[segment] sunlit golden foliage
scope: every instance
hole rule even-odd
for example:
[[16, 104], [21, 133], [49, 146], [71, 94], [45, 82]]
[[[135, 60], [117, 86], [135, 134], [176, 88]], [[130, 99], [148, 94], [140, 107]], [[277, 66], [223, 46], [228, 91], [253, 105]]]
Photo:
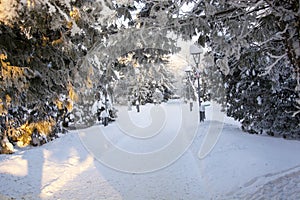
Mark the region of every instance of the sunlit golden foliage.
[[27, 74], [26, 73], [26, 69], [28, 72], [28, 69], [23, 67], [11, 66], [10, 63], [5, 61], [7, 58], [8, 57], [4, 54], [0, 54], [0, 62], [2, 67], [1, 70], [1, 78], [2, 76], [1, 84], [2, 88], [6, 88], [15, 87], [17, 90], [22, 91], [23, 91], [29, 87], [29, 85], [26, 78]]
[[17, 16], [18, 1], [14, 0], [0, 0], [0, 22], [1, 22], [7, 25], [12, 27], [13, 25], [14, 18]]
[[6, 113], [7, 111], [4, 106], [4, 104], [1, 98], [0, 101], [0, 115], [2, 113]]
[[51, 44], [54, 45], [52, 46], [58, 45], [63, 43], [63, 38], [62, 37], [56, 40], [53, 40]]
[[127, 65], [131, 63], [133, 63], [136, 61], [133, 59], [133, 55], [134, 54], [130, 53], [125, 56], [119, 57], [118, 60], [120, 64], [123, 64]]
[[69, 99], [65, 102], [65, 105], [68, 111], [71, 112], [73, 108], [73, 101]]
[[72, 21], [68, 21], [67, 24], [68, 29], [72, 29], [73, 23]]
[[59, 98], [54, 101], [55, 105], [56, 103], [57, 108], [61, 110], [65, 108], [67, 108], [68, 111], [71, 112], [73, 108], [73, 102], [78, 100], [78, 96], [71, 84], [69, 84], [68, 87], [68, 98]]
[[0, 54], [0, 59], [1, 61], [7, 59], [7, 56], [4, 54]]
[[59, 110], [63, 109], [64, 105], [63, 101], [59, 99], [56, 99], [54, 102], [57, 107]]
[[27, 0], [27, 6], [30, 10], [30, 8], [34, 8], [35, 4], [35, 0]]
[[133, 59], [134, 54], [132, 53], [130, 53], [125, 56], [123, 56], [118, 58], [118, 62], [121, 64], [128, 65], [130, 65], [134, 67], [139, 67], [139, 65], [138, 61], [134, 58]]
[[77, 101], [78, 100], [78, 96], [76, 92], [74, 90], [73, 86], [70, 84], [68, 84], [68, 90], [69, 98], [73, 101]]
[[[10, 62], [6, 61], [7, 57], [8, 56], [4, 54], [0, 54], [0, 64], [1, 68], [0, 73], [1, 71], [0, 78], [0, 84], [1, 86], [0, 91], [2, 94], [1, 96], [2, 98], [0, 102], [0, 112], [2, 113], [6, 113], [7, 111], [7, 107], [11, 105], [12, 103], [16, 101], [18, 102], [18, 93], [22, 93], [28, 89], [30, 85], [27, 78], [31, 78], [33, 76], [33, 72], [29, 69], [25, 67], [11, 66]], [[12, 95], [16, 95], [15, 96], [11, 96], [7, 94], [7, 91], [10, 91], [13, 90], [16, 92]]]
[[47, 45], [49, 41], [49, 37], [43, 36], [42, 39], [42, 46], [46, 46]]
[[80, 18], [80, 13], [78, 8], [75, 7], [74, 6], [72, 11], [70, 11], [70, 15], [72, 19], [73, 19], [77, 22]]
[[21, 126], [17, 128], [9, 128], [8, 131], [8, 135], [15, 141], [17, 141], [17, 145], [20, 147], [24, 147], [30, 144], [32, 137], [31, 137], [34, 130], [37, 130], [40, 135], [43, 135], [47, 137], [52, 131], [55, 124], [55, 122], [52, 118], [51, 119], [42, 121], [30, 123], [27, 122]]
[[92, 88], [93, 86], [93, 82], [91, 78], [94, 74], [93, 68], [91, 65], [88, 69], [87, 76], [87, 80], [86, 78], [85, 83], [87, 87], [88, 88]]

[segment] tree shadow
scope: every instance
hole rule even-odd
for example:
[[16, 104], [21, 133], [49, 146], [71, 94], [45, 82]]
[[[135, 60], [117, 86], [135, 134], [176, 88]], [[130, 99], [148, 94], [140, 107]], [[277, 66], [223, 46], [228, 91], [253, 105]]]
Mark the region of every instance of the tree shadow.
[[38, 199], [41, 191], [42, 185], [43, 169], [44, 157], [42, 149], [31, 149], [27, 151], [17, 152], [11, 155], [1, 155], [1, 162], [0, 166], [1, 174], [0, 173], [1, 181], [1, 186], [0, 193], [11, 199]]

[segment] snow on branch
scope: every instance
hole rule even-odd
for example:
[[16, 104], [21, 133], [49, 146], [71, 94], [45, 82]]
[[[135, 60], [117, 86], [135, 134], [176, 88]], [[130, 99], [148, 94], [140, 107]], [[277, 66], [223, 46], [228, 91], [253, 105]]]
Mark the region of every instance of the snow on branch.
[[300, 107], [297, 107], [299, 110], [293, 113], [292, 117], [294, 117], [298, 114], [300, 114]]
[[258, 45], [261, 46], [266, 45], [264, 44], [271, 42], [269, 41], [278, 40], [282, 40], [285, 38], [281, 35], [285, 33], [286, 33], [289, 27], [289, 26], [287, 23], [286, 26], [284, 30], [279, 32], [277, 32], [273, 35], [275, 36], [273, 36], [268, 39], [264, 41], [259, 43]]
[[278, 59], [282, 59], [285, 55], [286, 57], [286, 53], [282, 55], [279, 56], [271, 54], [272, 53], [267, 52], [268, 56], [270, 56], [271, 58]]
[[297, 107], [298, 111], [294, 112], [292, 116], [294, 117], [298, 114], [300, 114], [300, 105], [299, 107], [300, 103], [300, 99], [297, 99], [296, 101], [298, 105], [296, 105], [296, 109]]
[[275, 35], [277, 36], [281, 36], [281, 35], [286, 33], [289, 27], [289, 24], [286, 24], [285, 29], [282, 31], [277, 32]]
[[[272, 8], [275, 12], [276, 12], [281, 16], [283, 16], [283, 13], [285, 13], [295, 16], [297, 16], [299, 13], [299, 8], [297, 12], [295, 12], [289, 9], [284, 8], [284, 6], [279, 6], [274, 4], [274, 1], [269, 0], [265, 0]], [[285, 3], [284, 0], [283, 3]], [[288, 3], [290, 3], [289, 1]]]
[[270, 72], [277, 63], [282, 59], [288, 55], [286, 53], [282, 55], [278, 56], [271, 54], [268, 52], [266, 53], [272, 58], [276, 59], [272, 64], [266, 67], [266, 71], [259, 76], [263, 76], [269, 74]]

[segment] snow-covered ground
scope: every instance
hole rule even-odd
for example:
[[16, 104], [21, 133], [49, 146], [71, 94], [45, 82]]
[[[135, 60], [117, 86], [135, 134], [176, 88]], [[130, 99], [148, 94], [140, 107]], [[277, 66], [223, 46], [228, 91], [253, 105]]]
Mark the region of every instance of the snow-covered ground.
[[[173, 138], [183, 119], [177, 117], [179, 112], [176, 103], [163, 104], [165, 115], [159, 112], [153, 115], [165, 121], [159, 125], [163, 128], [152, 135], [143, 135], [144, 138], [137, 138], [123, 133], [117, 123], [111, 124], [105, 128], [99, 125], [83, 130], [77, 130], [67, 134], [58, 139], [40, 147], [20, 149], [13, 155], [0, 155], [0, 199], [121, 199], [131, 200], [150, 199], [187, 199], [191, 200], [198, 199], [300, 199], [300, 142], [271, 137], [245, 134], [239, 129], [239, 124], [230, 119], [225, 117], [223, 122], [221, 113], [217, 113], [215, 104], [207, 107], [207, 120], [199, 125], [196, 136], [189, 147], [181, 157], [168, 166], [146, 173], [124, 172], [110, 168], [98, 158], [84, 140], [84, 136], [101, 132], [108, 135], [109, 139], [121, 148], [131, 152], [139, 153], [153, 152]], [[150, 109], [153, 105], [142, 106], [142, 112], [136, 113], [134, 109], [129, 114], [130, 119], [141, 127], [147, 127], [151, 122]], [[215, 137], [216, 144], [213, 149], [203, 156], [199, 151], [207, 138], [211, 127], [221, 128], [221, 134]], [[120, 158], [119, 163], [126, 159]], [[102, 142], [95, 140], [96, 144]]]

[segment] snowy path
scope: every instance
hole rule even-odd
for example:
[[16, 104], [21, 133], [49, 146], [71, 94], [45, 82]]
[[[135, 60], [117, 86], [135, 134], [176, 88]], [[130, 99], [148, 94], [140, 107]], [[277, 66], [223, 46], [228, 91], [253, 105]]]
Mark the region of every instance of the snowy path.
[[[210, 106], [207, 111], [208, 120], [200, 125], [195, 139], [189, 149], [177, 160], [171, 165], [153, 172], [137, 174], [120, 172], [104, 165], [92, 156], [83, 144], [77, 132], [68, 134], [43, 146], [26, 150], [20, 150], [13, 155], [0, 155], [0, 199], [9, 199], [8, 197], [19, 199], [110, 199], [116, 200], [121, 199], [131, 200], [148, 199], [179, 199], [288, 199], [300, 199], [300, 155], [300, 142], [262, 136], [252, 135], [242, 133], [237, 124], [226, 118], [220, 137], [212, 151], [204, 159], [199, 159], [198, 154], [206, 133], [212, 125], [219, 126], [221, 122], [212, 119]], [[111, 140], [115, 141], [120, 147], [129, 149], [133, 151], [151, 151], [168, 140], [171, 135], [164, 136], [158, 135], [153, 137], [161, 137], [153, 143], [148, 143], [143, 150], [140, 145], [133, 143], [133, 139], [128, 136], [121, 136], [116, 124], [110, 124], [106, 130], [111, 131]], [[147, 112], [138, 115], [133, 113], [131, 117], [143, 126], [147, 126]], [[173, 126], [168, 126], [169, 120], [164, 125], [167, 130], [175, 128], [179, 121], [174, 122]], [[177, 108], [173, 105], [165, 104], [172, 111], [177, 112]], [[95, 126], [88, 130], [98, 130], [103, 127]], [[175, 132], [170, 130], [165, 133]]]

